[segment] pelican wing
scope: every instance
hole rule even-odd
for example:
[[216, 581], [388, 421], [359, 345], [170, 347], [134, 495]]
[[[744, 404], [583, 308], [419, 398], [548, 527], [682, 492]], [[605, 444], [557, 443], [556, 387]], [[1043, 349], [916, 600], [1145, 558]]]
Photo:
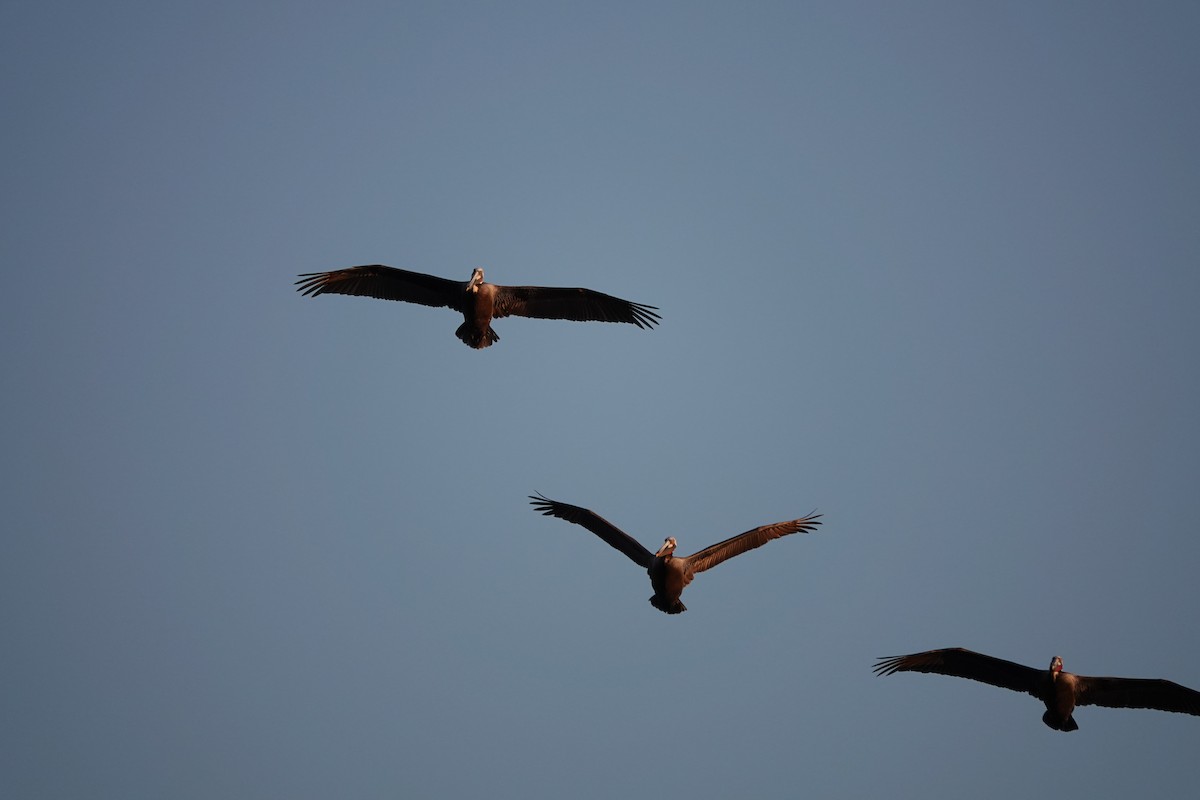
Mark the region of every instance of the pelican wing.
[[1200, 693], [1165, 679], [1141, 679], [1078, 676], [1077, 705], [1094, 705], [1118, 708], [1143, 708], [1182, 713], [1200, 716]]
[[535, 318], [632, 323], [641, 328], [654, 327], [660, 320], [656, 307], [635, 303], [585, 288], [566, 288], [523, 286], [502, 286], [496, 285], [494, 317], [502, 317], [511, 315]]
[[951, 648], [928, 651], [909, 655], [883, 658], [873, 668], [877, 675], [888, 675], [901, 671], [911, 671], [941, 674], [974, 680], [1014, 691], [1036, 695], [1039, 680], [1046, 672], [961, 648]]
[[641, 567], [648, 569], [654, 558], [654, 554], [628, 535], [590, 510], [576, 506], [551, 500], [540, 495], [529, 497], [532, 505], [544, 515], [556, 517], [581, 526], [597, 535], [611, 546], [620, 551]]
[[687, 564], [694, 573], [702, 572], [730, 558], [763, 545], [769, 541], [791, 534], [801, 532], [805, 533], [810, 532], [817, 526], [821, 524], [818, 520], [820, 513], [806, 517], [756, 528], [699, 551], [687, 557]]
[[448, 307], [461, 310], [466, 283], [382, 265], [365, 265], [319, 273], [302, 274], [296, 284], [300, 292], [306, 296], [315, 296], [326, 293], [365, 296], [382, 299], [410, 302], [435, 307]]

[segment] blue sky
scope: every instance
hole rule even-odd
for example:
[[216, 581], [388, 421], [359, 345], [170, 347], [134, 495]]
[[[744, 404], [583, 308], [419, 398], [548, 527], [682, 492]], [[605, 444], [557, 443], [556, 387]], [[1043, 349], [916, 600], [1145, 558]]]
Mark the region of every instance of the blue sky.
[[[0, 770], [14, 797], [598, 797], [1127, 796], [1192, 791], [1200, 720], [1182, 715], [1086, 708], [1070, 736], [1044, 728], [1036, 700], [949, 677], [870, 674], [875, 657], [958, 645], [1039, 667], [1057, 653], [1079, 673], [1166, 678], [1200, 689], [1194, 497], [1200, 466], [1200, 195], [1199, 10], [1188, 3], [290, 4], [9, 3], [0, 8], [3, 298], [5, 555], [0, 561]], [[661, 308], [660, 329], [505, 318], [498, 345], [477, 353], [458, 342], [451, 312], [360, 298], [297, 296], [295, 274], [379, 262], [463, 280], [479, 265], [495, 283], [585, 286]], [[651, 609], [647, 577], [587, 531], [532, 512], [532, 492], [592, 508], [651, 547], [673, 534], [688, 553], [744, 530], [820, 510], [827, 524], [723, 564], [691, 585], [678, 618]]]

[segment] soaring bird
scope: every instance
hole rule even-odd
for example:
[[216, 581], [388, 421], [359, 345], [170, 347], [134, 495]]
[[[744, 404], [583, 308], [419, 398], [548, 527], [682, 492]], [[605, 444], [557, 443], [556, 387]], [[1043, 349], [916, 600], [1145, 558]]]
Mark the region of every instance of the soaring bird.
[[631, 323], [641, 328], [651, 328], [661, 320], [656, 307], [631, 302], [589, 289], [525, 286], [502, 286], [484, 282], [483, 268], [475, 268], [469, 280], [461, 282], [382, 265], [365, 265], [325, 272], [301, 274], [296, 289], [306, 296], [334, 293], [410, 302], [436, 307], [448, 307], [463, 314], [464, 321], [455, 332], [457, 337], [470, 347], [482, 349], [498, 341], [499, 337], [491, 327], [492, 319], [511, 315], [537, 318]]
[[528, 497], [536, 509], [547, 516], [553, 516], [584, 527], [648, 571], [654, 593], [648, 600], [654, 607], [668, 614], [677, 614], [687, 610], [680, 598], [683, 589], [693, 580], [694, 576], [728, 559], [783, 536], [799, 532], [808, 533], [820, 524], [818, 514], [756, 528], [706, 548], [690, 556], [678, 556], [674, 554], [677, 544], [675, 537], [668, 537], [656, 553], [651, 552], [627, 534], [588, 509], [548, 499], [540, 495]]
[[1082, 676], [1063, 671], [1063, 660], [1058, 656], [1052, 657], [1048, 670], [1041, 670], [960, 648], [949, 648], [881, 659], [873, 668], [877, 675], [888, 675], [901, 671], [933, 673], [971, 679], [1014, 691], [1029, 693], [1044, 703], [1047, 709], [1042, 718], [1044, 723], [1054, 730], [1069, 732], [1079, 729], [1072, 714], [1076, 706], [1093, 705], [1117, 708], [1145, 708], [1200, 716], [1200, 693], [1167, 680]]

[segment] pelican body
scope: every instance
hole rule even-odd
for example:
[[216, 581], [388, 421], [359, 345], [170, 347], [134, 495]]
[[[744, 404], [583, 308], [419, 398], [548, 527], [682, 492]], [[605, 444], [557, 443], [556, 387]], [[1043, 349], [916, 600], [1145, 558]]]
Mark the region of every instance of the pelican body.
[[1063, 671], [1063, 660], [1058, 656], [1052, 657], [1048, 670], [1040, 670], [960, 648], [950, 648], [881, 659], [873, 668], [877, 675], [889, 675], [902, 670], [940, 674], [971, 679], [1014, 691], [1028, 693], [1038, 699], [1047, 707], [1042, 719], [1047, 726], [1057, 731], [1070, 732], [1079, 728], [1072, 714], [1077, 706], [1094, 705], [1117, 708], [1145, 708], [1200, 716], [1200, 692], [1163, 679], [1142, 679], [1082, 676]]
[[581, 526], [592, 532], [647, 571], [654, 593], [649, 599], [652, 606], [668, 614], [678, 614], [687, 610], [679, 596], [696, 575], [732, 557], [761, 546], [771, 540], [794, 533], [808, 533], [820, 525], [819, 514], [756, 528], [685, 557], [675, 556], [677, 540], [668, 536], [657, 552], [652, 553], [634, 539], [592, 511], [537, 495], [530, 496], [531, 504], [544, 515], [556, 517]]
[[537, 318], [630, 323], [642, 328], [651, 328], [660, 322], [656, 307], [631, 302], [589, 289], [524, 286], [501, 286], [485, 282], [483, 268], [475, 268], [469, 280], [460, 282], [382, 265], [365, 265], [326, 272], [302, 274], [296, 283], [302, 295], [311, 296], [329, 293], [365, 296], [420, 304], [435, 307], [448, 307], [463, 314], [464, 320], [454, 334], [467, 345], [476, 349], [486, 348], [500, 339], [491, 326], [492, 319], [511, 315]]

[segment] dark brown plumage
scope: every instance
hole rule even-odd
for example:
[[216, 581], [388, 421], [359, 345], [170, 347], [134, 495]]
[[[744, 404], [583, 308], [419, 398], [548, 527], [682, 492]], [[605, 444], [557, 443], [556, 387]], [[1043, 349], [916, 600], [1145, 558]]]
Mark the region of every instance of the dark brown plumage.
[[642, 328], [651, 328], [661, 321], [656, 307], [631, 302], [589, 289], [525, 286], [501, 286], [484, 282], [482, 268], [476, 268], [467, 282], [460, 282], [382, 265], [366, 265], [326, 272], [302, 274], [296, 283], [300, 292], [306, 296], [335, 293], [409, 302], [436, 307], [448, 307], [463, 314], [464, 322], [456, 331], [456, 336], [472, 348], [483, 349], [500, 339], [491, 327], [492, 319], [511, 315], [537, 318], [630, 323]]
[[682, 591], [693, 579], [696, 573], [702, 572], [726, 560], [785, 535], [810, 532], [819, 524], [819, 514], [756, 528], [704, 549], [688, 557], [675, 556], [676, 540], [670, 536], [656, 553], [651, 552], [627, 534], [588, 509], [556, 501], [537, 495], [529, 498], [536, 509], [545, 515], [556, 517], [581, 526], [595, 534], [648, 572], [654, 592], [649, 601], [654, 607], [669, 614], [677, 614], [687, 610], [680, 598]]
[[1200, 716], [1200, 693], [1167, 680], [1080, 676], [1062, 671], [1062, 659], [1053, 656], [1048, 670], [1040, 670], [960, 648], [949, 648], [881, 659], [873, 668], [877, 675], [888, 675], [901, 671], [934, 673], [970, 679], [1018, 692], [1028, 693], [1042, 701], [1047, 708], [1042, 721], [1052, 729], [1067, 732], [1079, 729], [1072, 714], [1076, 706], [1091, 705], [1119, 708], [1145, 708]]

